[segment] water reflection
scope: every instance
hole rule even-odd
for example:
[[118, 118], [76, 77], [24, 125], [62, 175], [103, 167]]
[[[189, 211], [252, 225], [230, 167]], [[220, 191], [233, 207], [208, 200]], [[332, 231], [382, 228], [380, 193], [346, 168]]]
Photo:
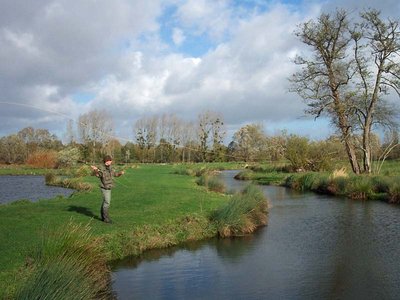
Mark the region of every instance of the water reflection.
[[[400, 269], [398, 249], [400, 242], [399, 224], [400, 220], [400, 207], [378, 202], [363, 202], [318, 195], [299, 193], [280, 187], [262, 187], [272, 204], [269, 216], [269, 224], [253, 235], [234, 239], [214, 239], [199, 243], [192, 243], [180, 248], [173, 248], [162, 251], [152, 251], [128, 263], [124, 262], [116, 266], [113, 274], [114, 282], [113, 288], [120, 299], [300, 299], [400, 299]], [[223, 173], [230, 188], [236, 189], [248, 183], [233, 181], [231, 173]]]

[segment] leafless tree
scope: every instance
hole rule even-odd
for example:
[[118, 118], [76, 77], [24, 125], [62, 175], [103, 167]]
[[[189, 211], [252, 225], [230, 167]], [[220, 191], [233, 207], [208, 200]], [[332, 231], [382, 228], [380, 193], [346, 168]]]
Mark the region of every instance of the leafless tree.
[[[400, 96], [400, 72], [399, 63], [400, 39], [399, 22], [388, 19], [384, 22], [377, 11], [369, 10], [361, 14], [361, 22], [356, 23], [351, 21], [346, 11], [338, 9], [333, 15], [324, 13], [315, 21], [311, 21], [301, 24], [296, 32], [299, 39], [313, 50], [313, 57], [299, 56], [295, 59], [295, 63], [302, 67], [300, 71], [294, 74], [291, 80], [292, 85], [290, 90], [296, 92], [305, 100], [309, 107], [306, 112], [313, 115], [317, 118], [324, 113], [328, 115], [338, 130], [343, 141], [350, 164], [354, 173], [371, 172], [371, 134], [374, 125], [393, 122], [393, 110], [389, 109], [385, 97], [392, 89]], [[362, 138], [361, 148], [363, 155], [363, 169], [358, 162], [355, 141], [355, 137], [359, 131]]]
[[105, 151], [102, 147], [106, 145], [109, 140], [113, 138], [114, 127], [114, 123], [112, 117], [104, 110], [92, 110], [87, 113], [80, 115], [78, 121], [78, 130], [80, 138], [82, 143], [89, 147], [92, 147], [92, 161], [96, 160], [96, 151], [101, 153]]

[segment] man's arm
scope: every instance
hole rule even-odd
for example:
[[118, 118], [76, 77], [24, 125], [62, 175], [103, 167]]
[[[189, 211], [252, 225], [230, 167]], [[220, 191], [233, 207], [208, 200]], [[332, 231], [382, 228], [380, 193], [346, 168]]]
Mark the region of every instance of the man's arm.
[[102, 175], [102, 173], [98, 167], [92, 165], [91, 167], [95, 176], [97, 177], [101, 177]]

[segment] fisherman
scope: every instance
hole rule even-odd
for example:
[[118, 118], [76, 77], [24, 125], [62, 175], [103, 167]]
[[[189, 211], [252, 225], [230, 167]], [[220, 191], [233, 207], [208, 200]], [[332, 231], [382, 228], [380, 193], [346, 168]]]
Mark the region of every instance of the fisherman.
[[103, 198], [101, 209], [101, 218], [103, 222], [108, 223], [112, 223], [112, 222], [109, 216], [109, 208], [111, 200], [111, 190], [113, 186], [113, 177], [118, 177], [124, 174], [124, 171], [118, 172], [114, 172], [111, 166], [112, 162], [112, 158], [110, 155], [106, 155], [103, 160], [104, 166], [98, 168], [95, 166], [90, 166], [93, 170], [96, 177], [100, 178], [100, 186]]

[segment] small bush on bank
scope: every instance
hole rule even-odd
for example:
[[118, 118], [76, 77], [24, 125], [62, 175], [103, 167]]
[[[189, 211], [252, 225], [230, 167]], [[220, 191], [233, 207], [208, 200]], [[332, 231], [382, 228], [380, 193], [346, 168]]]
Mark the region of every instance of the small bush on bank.
[[43, 238], [33, 251], [29, 260], [29, 268], [25, 271], [29, 273], [23, 283], [17, 287], [15, 299], [107, 299], [109, 296], [108, 290], [109, 274], [109, 270], [106, 263], [106, 256], [98, 240], [94, 239], [89, 232], [90, 228], [87, 226], [75, 225], [70, 223], [64, 229], [53, 232], [48, 232], [44, 233]]
[[236, 236], [252, 233], [256, 228], [267, 224], [268, 203], [267, 200], [260, 189], [259, 190], [256, 186], [250, 185], [240, 193], [233, 195], [231, 200], [224, 206], [212, 213], [211, 220], [216, 223], [219, 236], [223, 237]]

